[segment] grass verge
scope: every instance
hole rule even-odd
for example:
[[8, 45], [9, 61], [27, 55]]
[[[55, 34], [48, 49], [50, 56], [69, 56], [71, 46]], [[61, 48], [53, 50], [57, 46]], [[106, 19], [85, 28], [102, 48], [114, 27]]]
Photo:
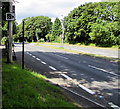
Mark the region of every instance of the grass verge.
[[3, 98], [3, 108], [10, 107], [8, 108], [22, 107], [33, 108], [37, 107], [39, 108], [43, 107], [48, 108], [54, 108], [52, 107], [61, 108], [66, 107], [77, 108], [76, 106], [65, 97], [64, 96], [62, 93], [61, 89], [59, 87], [49, 84], [51, 83], [46, 82], [45, 77], [41, 75], [34, 72], [32, 72], [25, 70], [21, 69], [19, 65], [15, 63], [9, 64], [5, 64], [7, 63], [3, 62], [3, 82], [2, 86]]

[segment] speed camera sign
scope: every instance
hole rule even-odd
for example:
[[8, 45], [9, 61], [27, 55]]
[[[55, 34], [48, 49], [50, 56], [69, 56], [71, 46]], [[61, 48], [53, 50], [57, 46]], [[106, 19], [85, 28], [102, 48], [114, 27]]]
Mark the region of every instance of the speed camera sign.
[[9, 21], [14, 21], [15, 19], [15, 13], [6, 13], [6, 20]]

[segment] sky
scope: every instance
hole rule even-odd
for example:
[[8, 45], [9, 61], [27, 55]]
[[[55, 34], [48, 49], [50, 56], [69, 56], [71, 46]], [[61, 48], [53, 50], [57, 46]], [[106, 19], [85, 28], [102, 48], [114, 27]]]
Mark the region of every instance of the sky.
[[16, 20], [19, 25], [21, 23], [23, 18], [25, 18], [35, 16], [47, 16], [51, 18], [53, 23], [53, 21], [54, 21], [56, 17], [60, 18], [61, 19], [65, 16], [67, 16], [70, 11], [71, 11], [75, 8], [81, 5], [82, 4], [90, 2], [99, 2], [102, 0], [16, 0], [20, 3], [15, 3], [16, 9]]

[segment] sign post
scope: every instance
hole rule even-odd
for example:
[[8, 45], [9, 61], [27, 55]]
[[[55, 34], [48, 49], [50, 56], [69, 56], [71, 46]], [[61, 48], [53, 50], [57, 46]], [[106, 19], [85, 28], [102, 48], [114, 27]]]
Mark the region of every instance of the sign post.
[[13, 11], [13, 2], [10, 2], [9, 5], [10, 5], [9, 8], [10, 6], [9, 11], [10, 12], [6, 13], [6, 19], [8, 22], [9, 27], [9, 31], [7, 32], [9, 32], [8, 45], [9, 45], [8, 48], [8, 57], [7, 62], [11, 63], [12, 61], [12, 40], [13, 30], [13, 26], [12, 21], [16, 20], [15, 19], [15, 6]]
[[[8, 20], [9, 24], [8, 22], [9, 26], [9, 40], [8, 38], [9, 42], [9, 58], [8, 62], [11, 63], [12, 61], [12, 41], [13, 29], [13, 25], [11, 20]], [[10, 2], [10, 12], [12, 12], [12, 2]], [[7, 20], [7, 19], [6, 18], [6, 20]]]

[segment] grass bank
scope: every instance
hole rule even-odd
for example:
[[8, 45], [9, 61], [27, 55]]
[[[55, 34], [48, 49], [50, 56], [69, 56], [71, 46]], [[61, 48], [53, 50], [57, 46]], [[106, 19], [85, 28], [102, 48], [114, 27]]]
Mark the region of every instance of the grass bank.
[[3, 98], [3, 108], [10, 107], [8, 108], [24, 107], [29, 108], [33, 108], [37, 107], [39, 108], [43, 107], [47, 108], [51, 108], [55, 107], [60, 108], [66, 107], [70, 108], [78, 108], [64, 96], [60, 88], [56, 86], [52, 85], [49, 83], [45, 81], [45, 77], [41, 75], [34, 72], [31, 72], [26, 70], [22, 70], [19, 65], [15, 64], [17, 63], [10, 64], [6, 64], [4, 61], [3, 64], [3, 82], [2, 86]]

